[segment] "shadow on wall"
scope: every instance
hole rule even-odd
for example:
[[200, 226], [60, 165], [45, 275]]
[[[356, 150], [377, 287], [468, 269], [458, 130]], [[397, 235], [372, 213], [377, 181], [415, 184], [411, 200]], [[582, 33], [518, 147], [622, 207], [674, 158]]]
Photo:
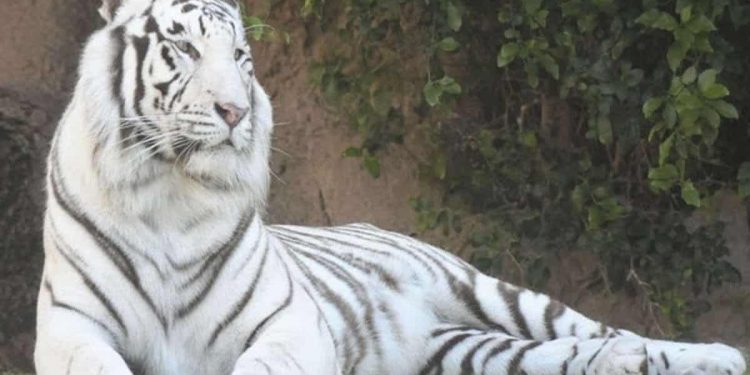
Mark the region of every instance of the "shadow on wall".
[[44, 166], [48, 144], [58, 118], [74, 82], [78, 56], [82, 43], [98, 22], [92, 0], [38, 0], [34, 1], [5, 1], [0, 6], [0, 161], [0, 282], [0, 369], [29, 368], [33, 339], [34, 313], [42, 260], [41, 237], [41, 223], [44, 200], [43, 186]]

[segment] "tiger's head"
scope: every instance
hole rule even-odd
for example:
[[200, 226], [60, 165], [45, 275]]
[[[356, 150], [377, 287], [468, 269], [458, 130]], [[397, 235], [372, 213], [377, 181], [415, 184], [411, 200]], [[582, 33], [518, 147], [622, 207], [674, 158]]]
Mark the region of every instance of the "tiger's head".
[[250, 47], [247, 42], [238, 4], [233, 0], [104, 0], [99, 12], [108, 24], [93, 36], [85, 48], [81, 64], [79, 85], [76, 91], [77, 100], [87, 102], [90, 117], [104, 119], [95, 123], [97, 169], [103, 179], [116, 186], [138, 187], [165, 178], [179, 178], [206, 189], [223, 190], [255, 190], [256, 195], [264, 197], [268, 179], [268, 157], [272, 127], [272, 112], [269, 99], [255, 77]]

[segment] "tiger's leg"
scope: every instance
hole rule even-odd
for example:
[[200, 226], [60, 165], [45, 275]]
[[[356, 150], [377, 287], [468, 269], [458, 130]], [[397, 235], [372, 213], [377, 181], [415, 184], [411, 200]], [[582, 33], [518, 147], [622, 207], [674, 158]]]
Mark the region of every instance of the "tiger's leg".
[[104, 324], [98, 321], [72, 306], [61, 303], [56, 304], [47, 296], [48, 292], [43, 289], [38, 314], [38, 321], [36, 345], [34, 354], [36, 371], [38, 375], [54, 375], [65, 374], [88, 375], [133, 375], [125, 361], [114, 348], [111, 335]]
[[247, 344], [247, 348], [236, 362], [232, 375], [261, 375], [281, 374], [288, 375], [321, 374], [340, 375], [341, 371], [337, 361], [336, 350], [330, 330], [317, 307], [301, 287], [296, 286], [290, 303], [281, 307], [263, 323], [254, 330]]
[[583, 339], [598, 338], [633, 334], [627, 331], [615, 329], [595, 320], [591, 319], [544, 294], [539, 293], [504, 282], [477, 272], [473, 274], [468, 270], [466, 284], [472, 291], [477, 301], [475, 314], [492, 328], [504, 330], [508, 333], [520, 338], [536, 340], [550, 340], [566, 337], [574, 337]]
[[571, 337], [545, 341], [522, 340], [503, 333], [482, 331], [467, 327], [444, 325], [434, 330], [428, 344], [430, 356], [419, 374], [467, 374], [506, 375], [597, 374], [618, 375], [622, 374], [665, 375], [701, 374], [742, 375], [745, 369], [744, 361], [736, 350], [718, 344], [706, 345], [677, 343], [644, 339], [636, 336], [624, 336], [608, 338], [582, 339]]

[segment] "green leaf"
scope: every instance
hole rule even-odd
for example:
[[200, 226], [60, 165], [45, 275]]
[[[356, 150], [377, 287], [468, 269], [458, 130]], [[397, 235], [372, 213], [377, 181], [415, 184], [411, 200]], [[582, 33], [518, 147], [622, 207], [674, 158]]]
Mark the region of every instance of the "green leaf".
[[536, 149], [538, 145], [538, 142], [537, 137], [535, 133], [531, 131], [525, 131], [520, 134], [520, 142], [527, 147], [531, 149]]
[[716, 100], [711, 102], [711, 105], [722, 117], [732, 119], [738, 119], [739, 115], [737, 110], [735, 106], [723, 100]]
[[702, 113], [702, 117], [706, 120], [711, 127], [717, 129], [719, 128], [721, 122], [721, 118], [719, 113], [715, 110], [709, 108], [705, 108], [701, 113]]
[[677, 28], [678, 24], [675, 18], [671, 15], [665, 12], [661, 12], [655, 9], [651, 9], [644, 13], [636, 19], [636, 22], [650, 27], [664, 30], [671, 31]]
[[513, 61], [517, 56], [520, 50], [520, 46], [516, 43], [505, 43], [498, 54], [497, 61], [497, 67], [501, 68], [507, 65]]
[[741, 182], [738, 186], [738, 194], [742, 199], [746, 198], [750, 196], [750, 181], [746, 181], [748, 182]]
[[560, 76], [559, 69], [559, 65], [552, 56], [548, 54], [543, 54], [545, 55], [540, 56], [540, 62], [542, 66], [555, 80], [559, 80]]
[[536, 22], [532, 25], [532, 29], [536, 29], [540, 27], [546, 27], [547, 25], [547, 19], [549, 14], [548, 10], [544, 9], [537, 12], [534, 16], [534, 22]]
[[305, 0], [303, 7], [302, 12], [303, 17], [307, 17], [314, 12], [314, 8], [316, 4], [316, 0]]
[[659, 167], [650, 169], [648, 173], [648, 178], [652, 189], [656, 191], [669, 191], [679, 179], [679, 172], [675, 166], [671, 164], [666, 164]]
[[533, 88], [537, 88], [540, 82], [539, 79], [538, 72], [538, 68], [536, 64], [530, 63], [525, 65], [525, 70], [527, 74], [527, 81], [529, 85]]
[[360, 157], [363, 155], [363, 151], [361, 148], [353, 147], [349, 147], [343, 152], [342, 156], [345, 157]]
[[725, 97], [729, 95], [730, 93], [727, 87], [723, 85], [718, 83], [713, 83], [715, 84], [710, 85], [701, 91], [704, 96], [709, 99], [717, 99]]
[[656, 97], [650, 98], [644, 103], [642, 110], [645, 118], [651, 118], [654, 113], [662, 106], [664, 102], [664, 98]]
[[541, 6], [542, 0], [525, 0], [521, 3], [523, 3], [525, 12], [528, 14], [535, 14], [539, 10]]
[[668, 103], [664, 107], [662, 115], [666, 124], [667, 128], [672, 129], [676, 125], [677, 121], [677, 113], [674, 105]]
[[460, 46], [459, 42], [454, 38], [452, 37], [447, 37], [438, 42], [438, 47], [442, 50], [448, 52], [452, 52], [457, 50]]
[[652, 25], [652, 27], [663, 30], [670, 31], [674, 30], [679, 26], [676, 20], [673, 16], [669, 14], [664, 12], [660, 12], [660, 14], [656, 21]]
[[671, 70], [676, 71], [679, 67], [684, 59], [686, 55], [687, 50], [678, 43], [673, 43], [670, 47], [667, 52], [667, 60]]
[[588, 230], [594, 230], [599, 229], [605, 220], [603, 211], [599, 207], [593, 206], [588, 209], [588, 216], [587, 220], [588, 224]]
[[670, 135], [669, 137], [662, 142], [659, 146], [659, 165], [664, 165], [671, 153], [672, 148], [674, 140], [674, 135]]
[[679, 28], [673, 31], [673, 35], [675, 39], [676, 44], [678, 44], [684, 51], [688, 51], [692, 46], [695, 40], [695, 35], [688, 30], [684, 28]]
[[440, 99], [443, 93], [443, 89], [441, 85], [438, 84], [434, 81], [430, 81], [424, 86], [423, 93], [428, 104], [433, 107], [440, 103]]
[[687, 69], [686, 69], [681, 78], [682, 83], [686, 84], [687, 85], [691, 84], [696, 81], [697, 75], [697, 70], [695, 66], [692, 66]]
[[587, 33], [591, 31], [595, 28], [597, 22], [597, 18], [595, 14], [586, 14], [577, 18], [577, 25], [581, 33]]
[[741, 164], [741, 165], [738, 171], [737, 177], [738, 183], [738, 191], [739, 195], [743, 198], [750, 196], [750, 162], [745, 162]]
[[608, 116], [599, 116], [597, 120], [597, 133], [599, 142], [603, 144], [608, 145], [613, 142], [613, 133], [611, 121]]
[[510, 12], [503, 10], [502, 10], [498, 12], [498, 16], [497, 18], [499, 23], [506, 23], [510, 21], [512, 16]]
[[685, 23], [689, 21], [692, 17], [692, 5], [687, 5], [689, 6], [686, 6], [680, 10], [680, 19], [681, 23]]
[[510, 39], [516, 39], [520, 37], [520, 33], [517, 30], [513, 29], [506, 29], [503, 34], [505, 38]]
[[442, 86], [442, 90], [443, 92], [455, 95], [461, 94], [462, 90], [460, 84], [453, 78], [449, 76], [445, 76], [437, 82]]
[[577, 185], [571, 193], [571, 202], [573, 206], [576, 211], [581, 212], [587, 199], [587, 193], [586, 195], [587, 186], [580, 184], [582, 185]]
[[713, 69], [707, 69], [700, 74], [698, 78], [698, 86], [701, 91], [705, 90], [716, 82], [717, 70]]
[[636, 20], [636, 22], [650, 27], [654, 24], [659, 17], [659, 11], [655, 9], [649, 9], [649, 10], [640, 15]]
[[380, 165], [379, 160], [376, 156], [370, 155], [365, 155], [363, 159], [363, 164], [368, 173], [374, 178], [380, 178]]
[[715, 25], [704, 15], [700, 15], [687, 23], [687, 27], [692, 33], [697, 34], [706, 32], [715, 31], [716, 29]]
[[738, 170], [738, 174], [737, 176], [738, 180], [746, 180], [750, 181], [750, 162], [743, 162]]
[[692, 47], [695, 50], [701, 52], [709, 53], [713, 53], [715, 51], [714, 50], [710, 43], [709, 39], [707, 35], [700, 35], [696, 37]]
[[433, 164], [433, 170], [435, 177], [441, 180], [445, 180], [447, 168], [446, 158], [445, 154], [440, 154], [436, 159]]
[[448, 25], [454, 32], [460, 31], [462, 24], [462, 15], [460, 9], [451, 2], [450, 4], [449, 2], [446, 9]]
[[700, 193], [697, 190], [691, 181], [683, 181], [681, 184], [681, 195], [683, 200], [688, 204], [695, 207], [700, 207], [701, 205]]

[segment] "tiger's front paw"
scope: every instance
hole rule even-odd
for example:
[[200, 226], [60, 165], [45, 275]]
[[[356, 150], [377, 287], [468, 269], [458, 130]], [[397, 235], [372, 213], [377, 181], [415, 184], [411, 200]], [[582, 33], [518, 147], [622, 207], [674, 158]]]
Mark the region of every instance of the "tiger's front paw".
[[244, 363], [236, 365], [231, 375], [271, 375], [275, 372], [272, 371], [271, 365], [264, 361], [260, 359], [255, 359], [251, 361], [244, 361]]
[[687, 344], [674, 342], [650, 340], [646, 345], [649, 363], [649, 374], [686, 375], [744, 375], [746, 368], [746, 364], [742, 355], [738, 350], [722, 344]]

